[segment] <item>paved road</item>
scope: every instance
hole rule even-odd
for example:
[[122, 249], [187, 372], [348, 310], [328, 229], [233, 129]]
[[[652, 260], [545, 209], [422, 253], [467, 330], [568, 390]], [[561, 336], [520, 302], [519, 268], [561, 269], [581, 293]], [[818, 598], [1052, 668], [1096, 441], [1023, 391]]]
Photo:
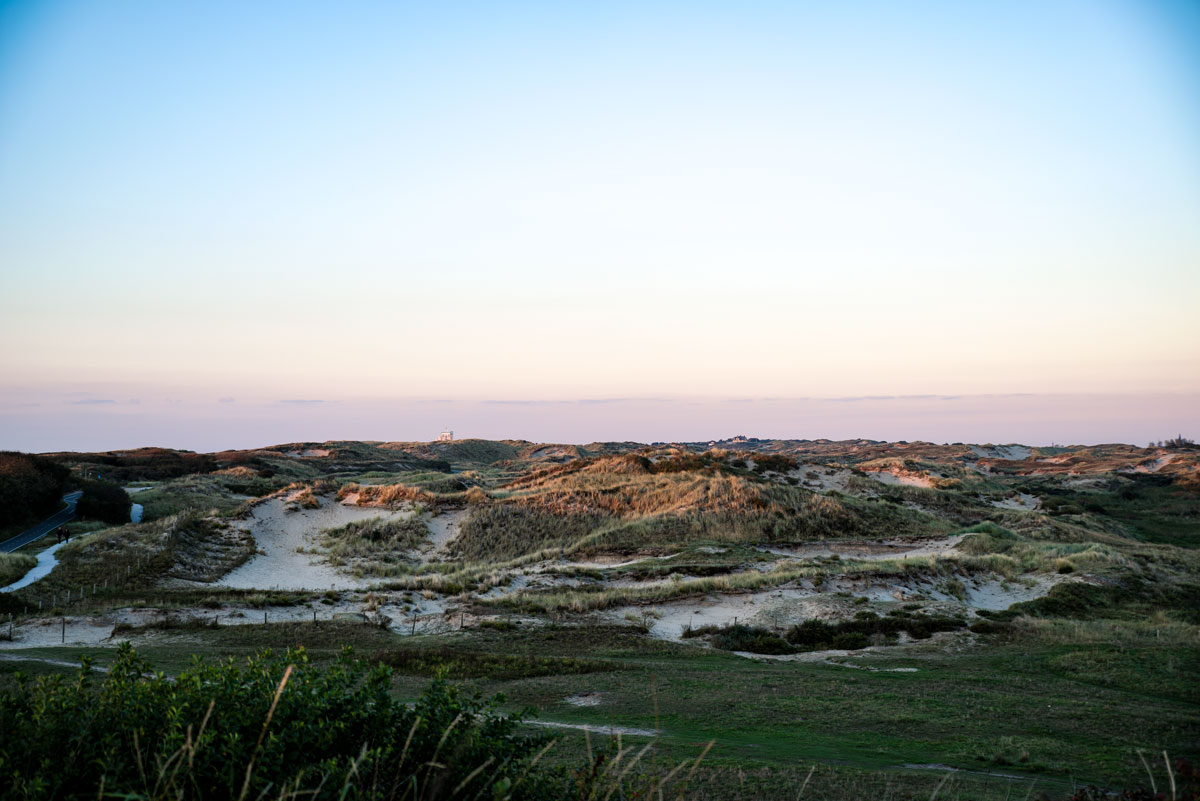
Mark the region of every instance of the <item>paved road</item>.
[[36, 540], [49, 533], [59, 526], [74, 519], [76, 504], [82, 494], [81, 490], [64, 495], [63, 499], [67, 506], [44, 521], [18, 535], [0, 543], [0, 552], [12, 552]]

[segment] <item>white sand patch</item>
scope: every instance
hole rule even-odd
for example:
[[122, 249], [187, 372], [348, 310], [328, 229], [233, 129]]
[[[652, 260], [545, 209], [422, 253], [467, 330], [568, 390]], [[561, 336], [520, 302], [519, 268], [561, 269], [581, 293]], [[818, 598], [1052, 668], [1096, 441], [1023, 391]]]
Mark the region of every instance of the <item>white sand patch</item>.
[[821, 492], [830, 490], [845, 491], [849, 480], [852, 474], [848, 469], [841, 469], [813, 464], [802, 464], [788, 473], [789, 477], [796, 479], [806, 488]]
[[778, 546], [759, 546], [756, 550], [797, 559], [815, 559], [836, 556], [849, 559], [875, 561], [945, 555], [960, 543], [965, 535], [955, 535], [950, 537], [925, 540], [893, 539], [876, 542], [856, 541], [842, 542], [834, 541], [794, 547]]
[[1014, 496], [1000, 501], [992, 501], [991, 505], [998, 508], [1029, 511], [1035, 510], [1041, 506], [1040, 499], [1033, 495], [1025, 493], [1018, 493]]
[[344, 575], [323, 561], [319, 554], [298, 553], [297, 549], [309, 550], [318, 547], [317, 537], [321, 531], [368, 519], [398, 520], [411, 515], [409, 510], [390, 511], [377, 508], [356, 507], [321, 498], [319, 508], [287, 511], [287, 500], [275, 497], [252, 506], [250, 518], [244, 524], [254, 538], [259, 553], [244, 564], [222, 577], [214, 585], [247, 589], [272, 589], [309, 590], [365, 588], [370, 582]]
[[1022, 461], [1028, 459], [1032, 454], [1032, 449], [1026, 446], [1013, 444], [1009, 445], [993, 446], [989, 445], [981, 446], [971, 446], [971, 450], [977, 457], [1001, 460]]
[[618, 568], [630, 566], [653, 559], [658, 560], [668, 560], [681, 555], [677, 553], [659, 556], [645, 556], [624, 560], [619, 557], [600, 555], [589, 561], [575, 562], [564, 562], [560, 566], [583, 569], [595, 569]]
[[455, 540], [459, 535], [462, 523], [469, 514], [469, 510], [456, 510], [452, 511], [444, 511], [437, 515], [428, 518], [426, 522], [430, 532], [430, 545], [422, 550], [420, 556], [422, 563], [426, 563], [442, 558], [446, 555], [447, 546]]
[[1158, 458], [1144, 461], [1135, 465], [1130, 468], [1122, 468], [1121, 472], [1148, 473], [1157, 473], [1175, 460], [1177, 454], [1169, 454]]
[[574, 694], [563, 699], [566, 703], [580, 707], [598, 707], [603, 701], [603, 697], [601, 693], [595, 692], [584, 692]]
[[541, 727], [564, 728], [575, 729], [592, 733], [611, 735], [655, 737], [661, 733], [655, 730], [611, 725], [579, 724], [549, 721], [526, 721], [527, 724]]
[[[1062, 486], [1071, 488], [1082, 489], [1104, 489], [1108, 484], [1110, 480], [1107, 476], [1094, 476], [1092, 477], [1079, 477], [1069, 478], [1062, 481]], [[1120, 468], [1117, 472], [1130, 472]]]
[[877, 672], [919, 672], [918, 668], [910, 667], [881, 668], [873, 666], [850, 663], [834, 660], [848, 658], [859, 658], [892, 646], [869, 646], [855, 651], [835, 649], [788, 654], [757, 654], [752, 652], [736, 651], [730, 653], [746, 658], [767, 661], [781, 661], [824, 664], [839, 667]]
[[950, 593], [941, 579], [904, 579], [900, 577], [845, 577], [827, 581], [819, 588], [805, 584], [745, 594], [715, 594], [696, 599], [676, 601], [650, 606], [627, 606], [602, 612], [601, 617], [621, 623], [628, 617], [648, 622], [651, 636], [678, 641], [686, 629], [707, 626], [720, 627], [738, 623], [781, 631], [807, 619], [841, 619], [851, 616], [856, 608], [853, 598], [865, 598], [869, 601], [886, 603], [919, 601], [943, 605], [946, 611], [1003, 610], [1015, 603], [1042, 597], [1064, 577], [1032, 575], [1015, 582], [996, 579], [961, 579], [964, 592], [961, 599]]
[[931, 479], [925, 476], [911, 473], [887, 471], [864, 471], [867, 476], [883, 484], [892, 485], [912, 486], [933, 489], [934, 485]]
[[[964, 581], [967, 593], [966, 605], [972, 608], [996, 611], [1004, 610], [1015, 603], [1033, 600], [1045, 596], [1055, 584], [1062, 580], [1059, 576], [1034, 576], [1026, 578], [1024, 582], [1013, 582], [996, 579], [981, 581]], [[944, 600], [953, 600], [953, 596], [946, 596]]]
[[15, 627], [13, 641], [0, 641], [0, 649], [50, 646], [63, 644], [72, 645], [97, 645], [108, 639], [115, 624], [113, 616], [91, 617], [39, 618]]

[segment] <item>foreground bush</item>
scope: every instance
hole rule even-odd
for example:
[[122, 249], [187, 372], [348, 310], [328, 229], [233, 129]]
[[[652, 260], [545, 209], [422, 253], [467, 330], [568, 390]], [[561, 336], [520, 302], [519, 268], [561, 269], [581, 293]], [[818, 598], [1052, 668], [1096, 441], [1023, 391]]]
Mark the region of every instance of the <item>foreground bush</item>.
[[369, 668], [345, 655], [329, 668], [312, 665], [302, 649], [277, 657], [268, 652], [244, 662], [196, 663], [174, 679], [149, 672], [149, 665], [125, 643], [108, 674], [97, 681], [86, 662], [75, 680], [44, 676], [0, 694], [0, 775], [7, 786], [6, 799], [217, 799], [302, 798], [308, 799], [557, 798], [563, 789], [559, 776], [534, 767], [545, 738], [517, 734], [521, 716], [502, 716], [488, 703], [435, 679], [412, 707], [393, 699], [388, 692], [390, 669], [379, 665]]

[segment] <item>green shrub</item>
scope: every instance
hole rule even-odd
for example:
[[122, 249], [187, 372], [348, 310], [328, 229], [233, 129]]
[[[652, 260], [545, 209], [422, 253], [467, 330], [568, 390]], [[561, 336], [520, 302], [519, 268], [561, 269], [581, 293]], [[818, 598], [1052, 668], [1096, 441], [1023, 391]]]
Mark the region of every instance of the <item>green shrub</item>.
[[497, 789], [516, 798], [561, 797], [558, 774], [530, 770], [530, 760], [546, 739], [516, 734], [522, 715], [501, 716], [490, 703], [435, 679], [412, 707], [396, 700], [389, 693], [389, 669], [380, 665], [369, 668], [345, 655], [326, 669], [311, 664], [302, 650], [273, 657], [268, 651], [239, 665], [232, 660], [214, 664], [198, 661], [174, 679], [155, 673], [127, 644], [120, 647], [109, 673], [97, 684], [86, 661], [75, 680], [43, 676], [0, 693], [0, 771], [8, 788], [4, 798], [20, 801], [114, 797], [133, 799], [204, 799], [277, 797], [285, 787], [291, 797], [322, 799], [492, 798]]
[[740, 624], [735, 624], [723, 627], [707, 626], [685, 631], [684, 637], [708, 637], [714, 647], [722, 650], [774, 655], [795, 653], [796, 649], [780, 636], [766, 629]]
[[857, 632], [844, 632], [835, 635], [831, 643], [834, 649], [851, 650], [856, 650], [864, 648], [870, 645], [870, 639], [864, 634]]
[[964, 628], [967, 624], [965, 620], [956, 618], [914, 615], [902, 610], [893, 610], [887, 617], [864, 616], [840, 623], [832, 623], [812, 618], [791, 628], [785, 636], [787, 641], [801, 650], [852, 649], [866, 647], [874, 637], [882, 637], [886, 641], [893, 641], [902, 630], [915, 639], [928, 639], [933, 633]]

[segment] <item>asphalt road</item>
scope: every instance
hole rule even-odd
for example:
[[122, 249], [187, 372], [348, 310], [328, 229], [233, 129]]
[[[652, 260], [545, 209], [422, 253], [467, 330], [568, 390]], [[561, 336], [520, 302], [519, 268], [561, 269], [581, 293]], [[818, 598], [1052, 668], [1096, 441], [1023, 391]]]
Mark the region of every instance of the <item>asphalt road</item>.
[[76, 504], [82, 494], [81, 490], [64, 495], [63, 499], [67, 506], [44, 521], [18, 535], [0, 543], [0, 552], [12, 552], [44, 536], [60, 526], [74, 519]]

